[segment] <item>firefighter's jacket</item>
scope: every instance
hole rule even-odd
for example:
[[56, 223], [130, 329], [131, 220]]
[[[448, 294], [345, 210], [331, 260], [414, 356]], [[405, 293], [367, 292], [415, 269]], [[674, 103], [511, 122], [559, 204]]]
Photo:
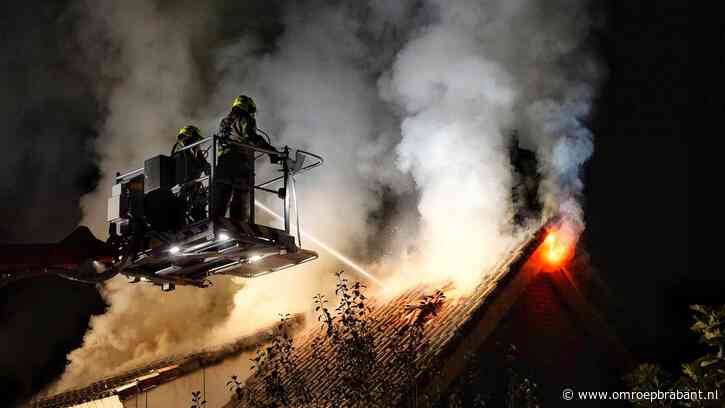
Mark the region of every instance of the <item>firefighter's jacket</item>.
[[255, 119], [239, 109], [232, 109], [229, 115], [222, 120], [219, 128], [220, 144], [217, 171], [215, 175], [216, 182], [230, 184], [238, 188], [247, 189], [249, 185], [253, 183], [255, 154], [254, 150], [234, 145], [228, 142], [243, 143], [271, 150], [275, 148], [256, 132], [256, 124]]

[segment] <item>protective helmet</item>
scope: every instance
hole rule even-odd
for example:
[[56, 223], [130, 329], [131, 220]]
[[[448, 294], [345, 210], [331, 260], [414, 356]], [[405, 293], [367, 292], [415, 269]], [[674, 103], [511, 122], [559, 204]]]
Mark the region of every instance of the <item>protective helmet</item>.
[[240, 95], [233, 101], [232, 109], [239, 108], [245, 111], [251, 115], [254, 115], [256, 112], [256, 106], [253, 100], [248, 96], [244, 95]]
[[197, 127], [192, 125], [188, 125], [180, 129], [178, 135], [178, 140], [185, 142], [195, 142], [203, 139], [200, 129]]

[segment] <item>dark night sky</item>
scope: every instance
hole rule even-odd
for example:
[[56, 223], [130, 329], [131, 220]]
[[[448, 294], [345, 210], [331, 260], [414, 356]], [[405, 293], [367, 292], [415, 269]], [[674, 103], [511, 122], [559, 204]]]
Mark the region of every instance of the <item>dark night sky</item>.
[[713, 269], [691, 270], [689, 259], [689, 140], [682, 115], [690, 101], [684, 68], [689, 58], [687, 5], [674, 1], [648, 4], [637, 2], [618, 2], [611, 9], [608, 25], [602, 36], [602, 53], [610, 68], [610, 75], [602, 90], [593, 123], [596, 151], [586, 170], [586, 223], [585, 243], [595, 266], [617, 294], [616, 300], [625, 311], [619, 318], [620, 329], [633, 350], [645, 359], [658, 359], [673, 363], [689, 356], [687, 351], [678, 351], [683, 342], [693, 340], [687, 330], [691, 322], [687, 305], [695, 302], [724, 303], [724, 281]]
[[[697, 349], [687, 331], [690, 323], [687, 304], [694, 302], [723, 302], [724, 281], [709, 270], [691, 270], [689, 259], [689, 148], [681, 113], [689, 102], [683, 69], [689, 57], [685, 34], [688, 30], [687, 3], [672, 1], [642, 5], [637, 2], [617, 2], [613, 5], [601, 4], [606, 11], [603, 29], [596, 35], [608, 73], [591, 122], [595, 136], [595, 154], [586, 168], [586, 230], [584, 241], [594, 265], [613, 292], [622, 312], [612, 317], [632, 351], [644, 359], [657, 359], [670, 364], [690, 356]], [[102, 115], [68, 44], [54, 40], [68, 34], [74, 21], [64, 14], [65, 2], [28, 2], [12, 1], [0, 6], [0, 61], [3, 84], [0, 109], [4, 131], [3, 142], [12, 144], [13, 149], [0, 149], [4, 172], [0, 179], [0, 233], [5, 241], [57, 241], [72, 230], [79, 219], [78, 198], [98, 180], [93, 157], [88, 148], [97, 121]], [[21, 282], [0, 290], [0, 405], [43, 385], [62, 372], [66, 353], [79, 345], [91, 314], [102, 312], [104, 304], [94, 287], [50, 278]], [[51, 161], [42, 155], [45, 151], [63, 152]], [[55, 188], [45, 189], [47, 177], [56, 179]]]

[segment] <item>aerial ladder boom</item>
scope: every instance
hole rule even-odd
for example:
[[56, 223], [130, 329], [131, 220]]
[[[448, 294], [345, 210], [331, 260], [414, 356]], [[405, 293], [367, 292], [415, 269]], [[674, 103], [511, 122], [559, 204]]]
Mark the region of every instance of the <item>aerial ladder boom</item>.
[[81, 225], [67, 237], [58, 243], [12, 244], [0, 244], [0, 287], [21, 279], [41, 276], [58, 275], [71, 279], [92, 283], [101, 282], [112, 277], [113, 269], [102, 265], [111, 264], [114, 252], [111, 246], [95, 237], [87, 227]]

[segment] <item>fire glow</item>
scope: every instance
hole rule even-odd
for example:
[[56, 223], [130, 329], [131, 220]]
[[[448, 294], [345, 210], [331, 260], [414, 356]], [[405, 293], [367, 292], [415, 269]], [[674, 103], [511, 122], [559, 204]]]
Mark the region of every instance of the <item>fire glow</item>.
[[573, 246], [572, 240], [560, 231], [554, 230], [550, 230], [543, 242], [542, 247], [542, 255], [546, 264], [551, 267], [558, 267], [564, 264], [571, 255]]

